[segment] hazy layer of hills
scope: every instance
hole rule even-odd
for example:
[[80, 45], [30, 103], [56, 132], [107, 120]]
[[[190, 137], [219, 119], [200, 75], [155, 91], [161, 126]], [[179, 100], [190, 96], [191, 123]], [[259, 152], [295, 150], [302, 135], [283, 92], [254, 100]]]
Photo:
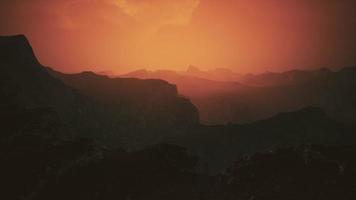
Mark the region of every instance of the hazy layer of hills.
[[[309, 72], [294, 71], [285, 73], [242, 76], [219, 70], [221, 74], [230, 74], [229, 79], [219, 80], [209, 73], [209, 77], [195, 76], [173, 72], [156, 72], [179, 82], [177, 87], [163, 80], [152, 80], [147, 74], [148, 81], [134, 78], [111, 78], [90, 72], [75, 74], [65, 74], [41, 65], [36, 58], [25, 36], [0, 37], [0, 161], [1, 185], [5, 185], [2, 199], [106, 199], [263, 199], [284, 199], [292, 197], [296, 199], [314, 199], [315, 195], [324, 199], [351, 199], [356, 195], [354, 186], [348, 177], [355, 177], [354, 146], [354, 129], [348, 123], [355, 119], [354, 100], [354, 68], [346, 68], [338, 72], [324, 70]], [[184, 91], [196, 94], [210, 110], [202, 112], [203, 117], [213, 116], [223, 121], [222, 125], [204, 125], [200, 123], [198, 111], [189, 99], [181, 96], [178, 91], [187, 96]], [[238, 121], [254, 121], [246, 124], [227, 123], [225, 114], [229, 111], [238, 113]], [[190, 68], [189, 73], [201, 73], [195, 68]], [[185, 90], [180, 90], [179, 83], [184, 84]], [[200, 112], [202, 104], [197, 104]]]
[[[35, 57], [29, 44], [24, 36], [1, 37], [1, 54], [2, 58], [1, 77], [1, 90], [2, 110], [1, 117], [5, 120], [4, 129], [9, 130], [7, 135], [20, 134], [33, 126], [32, 131], [48, 136], [47, 129], [51, 136], [64, 139], [90, 138], [105, 146], [112, 147], [120, 147], [128, 149], [139, 149], [149, 145], [165, 142], [176, 144], [187, 147], [190, 151], [201, 156], [210, 167], [212, 171], [220, 170], [229, 165], [236, 158], [247, 153], [252, 153], [282, 145], [293, 145], [309, 143], [326, 144], [343, 144], [352, 141], [350, 132], [346, 126], [336, 121], [319, 108], [301, 109], [310, 105], [304, 99], [312, 98], [316, 91], [307, 87], [321, 89], [320, 84], [307, 81], [300, 81], [309, 85], [302, 89], [300, 85], [293, 85], [288, 88], [290, 84], [271, 88], [252, 88], [246, 89], [246, 85], [236, 84], [230, 85], [232, 95], [239, 94], [233, 98], [228, 98], [228, 93], [221, 94], [221, 87], [216, 87], [214, 93], [200, 98], [205, 101], [211, 101], [215, 92], [220, 94], [223, 101], [234, 102], [236, 106], [245, 106], [238, 97], [249, 99], [245, 103], [254, 108], [256, 112], [264, 112], [264, 108], [270, 111], [269, 115], [294, 108], [283, 105], [296, 102], [295, 110], [302, 110], [279, 115], [266, 120], [244, 125], [235, 125], [205, 126], [199, 123], [198, 113], [194, 105], [187, 99], [179, 95], [176, 86], [165, 81], [154, 79], [141, 80], [133, 78], [111, 78], [91, 72], [85, 72], [77, 74], [64, 74], [42, 66]], [[192, 84], [205, 84], [208, 91], [214, 89], [220, 82], [189, 76], [178, 75], [183, 77], [182, 82]], [[224, 109], [225, 103], [210, 107], [214, 112], [214, 116], [219, 116], [228, 112]], [[341, 70], [340, 81], [336, 82], [343, 86], [352, 80], [352, 72], [346, 78]], [[348, 99], [351, 91], [336, 90], [332, 92], [345, 92], [338, 99]], [[248, 110], [236, 110], [231, 106], [228, 111], [234, 111], [242, 115], [250, 115]], [[324, 78], [317, 73], [317, 79], [324, 85]], [[328, 96], [320, 96], [320, 100], [329, 101]], [[296, 86], [300, 93], [294, 94]], [[190, 78], [193, 82], [184, 82]], [[222, 82], [224, 89], [227, 82]], [[320, 91], [329, 92], [328, 88]], [[351, 117], [354, 110], [350, 108]], [[327, 79], [326, 83], [334, 84]], [[309, 78], [314, 81], [314, 75]], [[354, 104], [351, 98], [349, 104]], [[341, 104], [342, 107], [349, 105]]]
[[296, 70], [279, 73], [270, 73], [241, 75], [225, 69], [220, 69], [208, 71], [202, 71], [195, 67], [190, 67], [185, 71], [181, 72], [160, 70], [156, 71], [139, 70], [122, 76], [148, 79], [156, 78], [166, 80], [171, 83], [176, 84], [180, 93], [192, 100], [199, 110], [201, 121], [206, 124], [240, 123], [253, 122], [259, 120], [268, 118], [280, 112], [284, 112], [296, 110], [308, 106], [321, 107], [330, 117], [351, 124], [356, 122], [356, 94], [352, 91], [356, 91], [356, 67], [345, 68], [339, 71], [334, 72], [327, 69], [323, 69], [310, 71]]

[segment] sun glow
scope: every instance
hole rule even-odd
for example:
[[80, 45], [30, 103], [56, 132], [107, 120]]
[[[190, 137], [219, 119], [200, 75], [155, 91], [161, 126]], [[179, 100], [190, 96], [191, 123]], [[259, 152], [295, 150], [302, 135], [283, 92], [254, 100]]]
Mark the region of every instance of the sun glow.
[[196, 8], [199, 4], [200, 0], [175, 0], [171, 1], [161, 0], [152, 0], [148, 1], [138, 0], [116, 0], [116, 4], [123, 12], [132, 17], [139, 22], [143, 23], [148, 26], [156, 29], [166, 25], [187, 25], [190, 21], [193, 13]]
[[353, 1], [340, 1], [302, 0], [298, 1], [276, 0], [266, 1], [256, 0], [94, 0], [35, 0], [31, 1], [0, 1], [1, 34], [25, 34], [29, 39], [37, 55], [43, 64], [55, 67], [60, 70], [69, 72], [86, 70], [123, 72], [139, 68], [160, 69], [183, 69], [192, 64], [203, 69], [220, 67], [233, 69], [240, 72], [282, 71], [298, 67], [311, 68], [330, 66], [346, 66], [355, 65], [356, 40], [354, 38], [356, 27]]

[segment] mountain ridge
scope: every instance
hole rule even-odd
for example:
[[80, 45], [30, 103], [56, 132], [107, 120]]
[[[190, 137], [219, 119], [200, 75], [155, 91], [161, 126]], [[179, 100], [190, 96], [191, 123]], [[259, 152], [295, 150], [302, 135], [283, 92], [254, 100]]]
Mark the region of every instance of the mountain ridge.
[[[40, 109], [47, 109], [49, 115], [58, 116], [58, 120], [64, 126], [70, 129], [73, 137], [87, 137], [109, 142], [115, 145], [131, 145], [138, 148], [151, 143], [156, 143], [169, 134], [173, 134], [178, 128], [195, 125], [200, 121], [196, 109], [189, 100], [179, 96], [175, 85], [169, 84], [164, 80], [110, 79], [105, 76], [97, 75], [91, 72], [84, 72], [77, 75], [69, 75], [65, 76], [66, 81], [61, 80], [39, 63], [25, 35], [0, 37], [0, 106], [3, 111], [0, 117], [5, 118], [14, 115], [14, 110], [19, 113], [14, 116], [21, 116], [25, 113], [33, 113], [46, 116]], [[71, 87], [75, 84], [68, 84], [70, 78], [73, 83], [79, 83], [79, 87]], [[17, 117], [11, 117], [15, 125]], [[104, 101], [113, 98], [112, 102]], [[25, 119], [31, 121], [30, 116]], [[103, 98], [97, 94], [103, 94]]]

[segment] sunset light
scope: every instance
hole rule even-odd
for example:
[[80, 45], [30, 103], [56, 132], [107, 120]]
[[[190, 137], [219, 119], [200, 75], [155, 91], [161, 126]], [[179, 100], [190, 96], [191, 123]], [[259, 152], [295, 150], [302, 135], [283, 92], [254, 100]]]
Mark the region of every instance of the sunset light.
[[[280, 71], [295, 68], [318, 68], [328, 66], [339, 67], [356, 63], [355, 58], [351, 53], [340, 54], [349, 50], [356, 41], [350, 38], [356, 33], [353, 7], [347, 3], [328, 1], [322, 4], [316, 3], [321, 0], [283, 1], [274, 0], [268, 1], [254, 0], [250, 1], [236, 0], [131, 0], [83, 0], [71, 1], [65, 0], [51, 1], [37, 0], [35, 1], [14, 1], [1, 5], [1, 19], [9, 19], [12, 23], [5, 23], [0, 31], [4, 34], [23, 33], [27, 35], [34, 46], [35, 51], [43, 63], [65, 71], [72, 72], [84, 70], [109, 71], [120, 73], [142, 68], [155, 69], [167, 69], [182, 70], [191, 64], [206, 69], [211, 69], [219, 67], [230, 68], [239, 72], [251, 72]], [[18, 10], [22, 13], [13, 13], [12, 10]], [[335, 55], [333, 59], [329, 58], [330, 53]]]
[[356, 0], [0, 0], [0, 200], [356, 200]]

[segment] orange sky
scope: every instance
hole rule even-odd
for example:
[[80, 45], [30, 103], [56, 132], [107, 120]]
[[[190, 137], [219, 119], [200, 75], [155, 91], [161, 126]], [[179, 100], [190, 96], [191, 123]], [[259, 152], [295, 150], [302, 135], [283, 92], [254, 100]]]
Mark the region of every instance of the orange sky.
[[337, 67], [356, 65], [356, 4], [354, 0], [58, 0], [54, 1], [44, 0], [1, 0], [0, 5], [0, 34], [4, 35], [21, 33], [27, 35], [42, 63], [62, 71], [73, 72], [85, 70], [123, 72], [141, 68], [156, 69], [184, 69], [189, 65], [194, 65], [203, 69], [219, 67], [230, 68], [239, 72], [252, 72], [277, 71], [300, 68]]

